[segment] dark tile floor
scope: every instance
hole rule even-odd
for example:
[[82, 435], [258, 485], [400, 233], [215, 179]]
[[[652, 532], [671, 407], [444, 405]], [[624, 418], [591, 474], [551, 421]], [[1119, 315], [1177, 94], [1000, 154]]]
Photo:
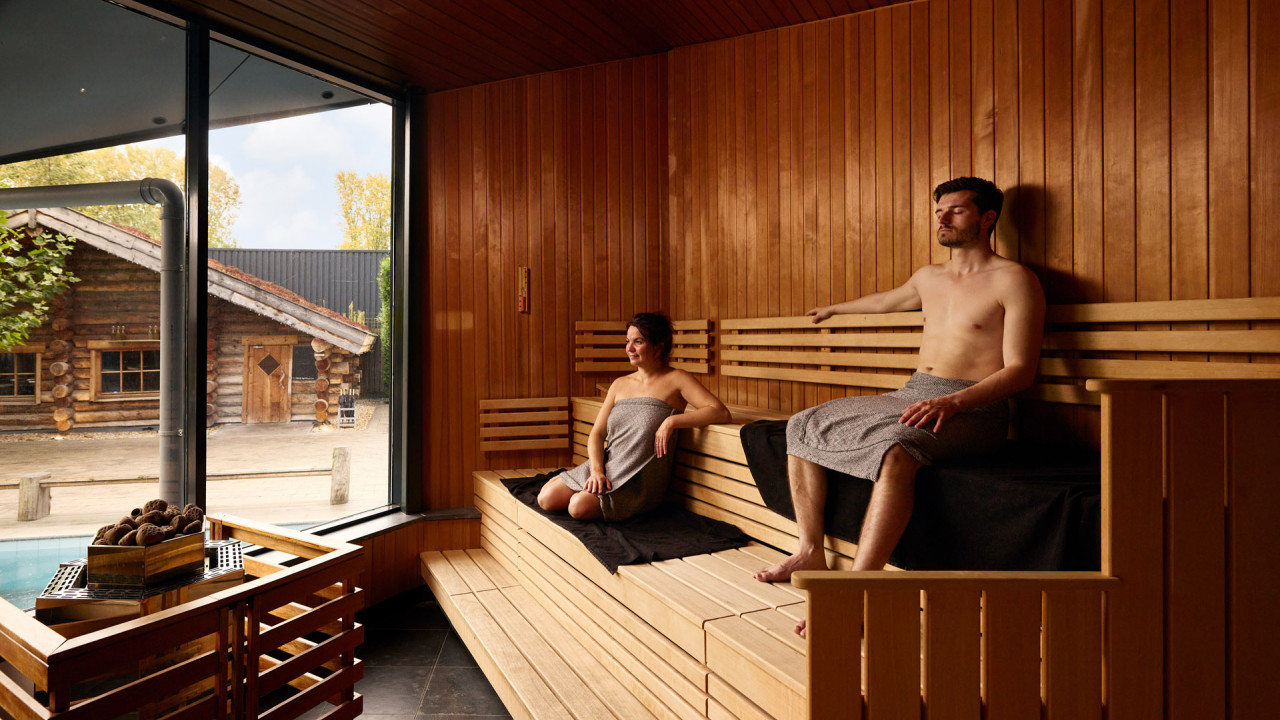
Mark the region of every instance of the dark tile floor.
[[[355, 688], [364, 698], [363, 718], [374, 720], [496, 720], [510, 716], [428, 589], [424, 586], [362, 611], [359, 618], [365, 627], [365, 642], [356, 653], [364, 662], [364, 676]], [[323, 705], [302, 718], [321, 717], [331, 706]]]

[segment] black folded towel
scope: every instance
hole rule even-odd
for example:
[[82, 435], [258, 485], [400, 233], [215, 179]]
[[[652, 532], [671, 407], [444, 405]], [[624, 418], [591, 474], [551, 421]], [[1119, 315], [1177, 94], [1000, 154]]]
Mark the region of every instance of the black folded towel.
[[[1100, 461], [1098, 456], [1009, 443], [1006, 452], [963, 464], [922, 467], [917, 476], [913, 514], [889, 561], [896, 567], [913, 570], [1097, 570], [1100, 565]], [[748, 464], [767, 507], [794, 521], [787, 471], [786, 421], [756, 421], [743, 426], [740, 436]], [[874, 483], [829, 470], [825, 523], [826, 534], [856, 543]]]
[[698, 515], [678, 506], [664, 505], [653, 511], [621, 522], [589, 521], [573, 519], [565, 513], [545, 513], [537, 504], [538, 491], [554, 473], [525, 478], [505, 479], [504, 484], [515, 497], [573, 534], [613, 574], [620, 565], [651, 562], [708, 553], [740, 547], [749, 543], [751, 539], [734, 525]]

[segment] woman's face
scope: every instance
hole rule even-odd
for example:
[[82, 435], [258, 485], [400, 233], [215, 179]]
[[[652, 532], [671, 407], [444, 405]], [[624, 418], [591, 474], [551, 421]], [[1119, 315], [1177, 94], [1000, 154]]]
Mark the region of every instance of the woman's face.
[[649, 343], [637, 327], [632, 326], [627, 329], [626, 350], [629, 360], [633, 366], [639, 366], [657, 359], [661, 346]]

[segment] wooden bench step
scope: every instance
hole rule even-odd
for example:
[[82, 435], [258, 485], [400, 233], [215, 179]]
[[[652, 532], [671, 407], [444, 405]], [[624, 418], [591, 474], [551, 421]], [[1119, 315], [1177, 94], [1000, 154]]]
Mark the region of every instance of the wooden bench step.
[[569, 634], [657, 716], [680, 718], [740, 718], [799, 717], [804, 707], [804, 642], [791, 631], [805, 613], [804, 594], [790, 585], [758, 583], [750, 572], [780, 559], [782, 553], [758, 544], [711, 554], [620, 568], [611, 576], [573, 536], [521, 502], [513, 504], [500, 479], [531, 471], [476, 472], [476, 500], [482, 515], [482, 542], [488, 537], [495, 552], [510, 555], [494, 558], [499, 567], [513, 568], [525, 591]]
[[421, 555], [422, 573], [454, 627], [514, 718], [570, 720], [650, 718], [654, 717], [617, 679], [601, 669], [584, 648], [547, 615], [545, 610], [498, 560], [482, 549], [462, 551], [426, 552]]

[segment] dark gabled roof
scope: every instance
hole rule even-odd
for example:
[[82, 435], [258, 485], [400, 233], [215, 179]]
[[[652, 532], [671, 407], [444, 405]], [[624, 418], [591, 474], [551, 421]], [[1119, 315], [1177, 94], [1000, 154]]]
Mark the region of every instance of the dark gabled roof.
[[[373, 331], [341, 314], [313, 303], [284, 287], [261, 279], [239, 269], [211, 260], [209, 264], [209, 294], [353, 353], [362, 354], [371, 348], [377, 336]], [[8, 225], [14, 226], [35, 224], [76, 239], [117, 257], [158, 272], [160, 268], [160, 244], [137, 229], [113, 225], [66, 208], [44, 208], [11, 213]]]

